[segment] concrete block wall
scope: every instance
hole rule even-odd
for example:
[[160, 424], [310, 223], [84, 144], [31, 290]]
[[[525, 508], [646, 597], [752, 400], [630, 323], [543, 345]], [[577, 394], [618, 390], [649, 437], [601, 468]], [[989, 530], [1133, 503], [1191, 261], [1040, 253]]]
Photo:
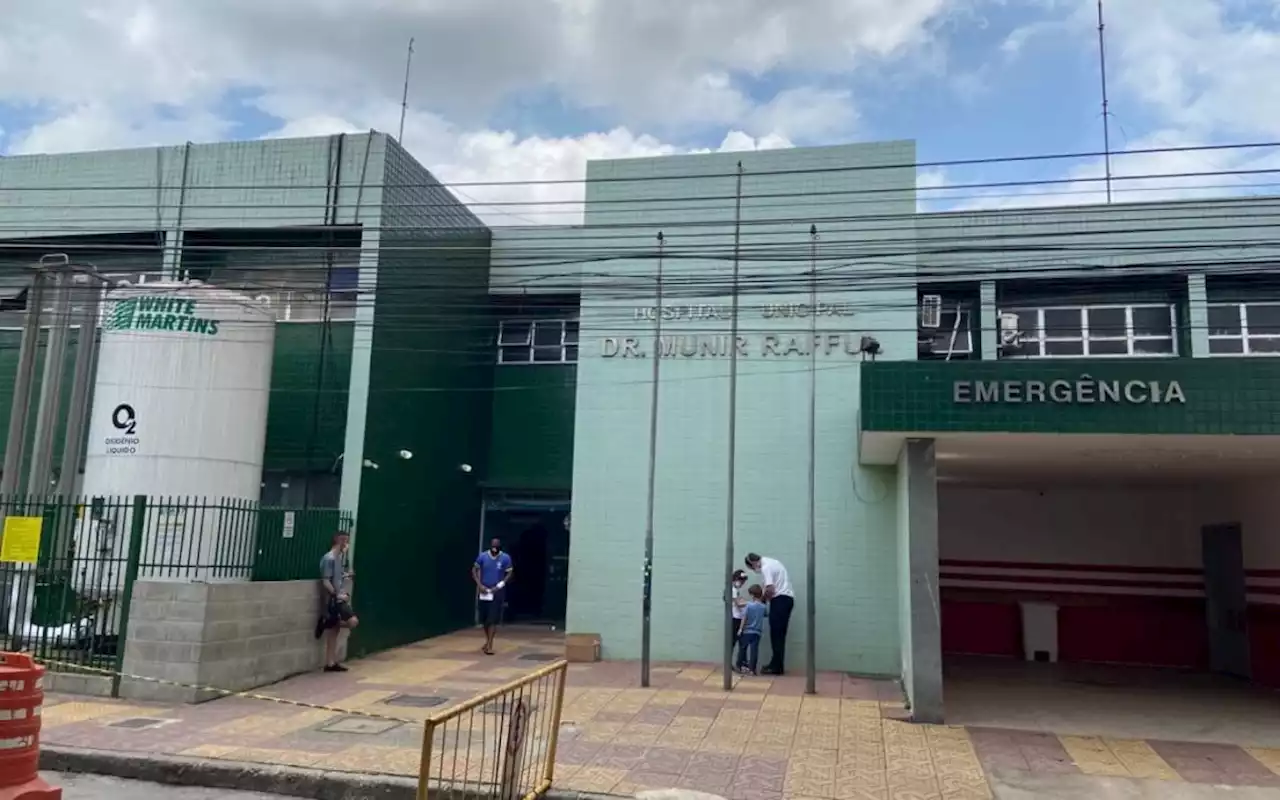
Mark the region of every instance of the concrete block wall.
[[[731, 275], [736, 162], [744, 163], [740, 335], [749, 340], [749, 355], [739, 360], [734, 564], [751, 550], [780, 559], [788, 568], [798, 598], [788, 643], [788, 672], [804, 670], [805, 544], [807, 514], [809, 358], [763, 354], [763, 337], [808, 337], [809, 318], [768, 315], [769, 304], [807, 304], [811, 221], [819, 227], [820, 303], [853, 308], [852, 316], [820, 316], [819, 333], [857, 338], [866, 333], [881, 341], [886, 359], [915, 358], [913, 260], [897, 246], [915, 206], [913, 162], [912, 142], [873, 145], [600, 162], [589, 165], [587, 228], [607, 237], [610, 225], [620, 223], [632, 248], [663, 230], [666, 240], [665, 279], [671, 281], [664, 304], [727, 306]], [[635, 308], [654, 305], [656, 258], [595, 263], [582, 279], [582, 327], [576, 416], [568, 632], [601, 633], [604, 658], [627, 659], [639, 656], [653, 339], [652, 323], [636, 319]], [[652, 652], [655, 660], [717, 661], [723, 642], [722, 599], [727, 503], [728, 357], [676, 357], [661, 359], [653, 573]], [[817, 356], [817, 653], [819, 668], [898, 676], [900, 672], [894, 470], [860, 467], [856, 462], [860, 359], [839, 349]], [[730, 320], [719, 318], [664, 322], [663, 337], [727, 336]], [[601, 347], [607, 337], [635, 337], [647, 357], [608, 357]], [[870, 266], [849, 266], [851, 257], [882, 247], [887, 254]], [[822, 192], [817, 207], [785, 200], [806, 192]], [[858, 216], [905, 215], [893, 226]], [[876, 188], [877, 203], [867, 203], [867, 189]]]
[[[171, 581], [138, 581], [134, 588], [123, 670], [125, 674], [235, 691], [248, 690], [323, 666], [323, 642], [314, 638], [314, 627], [322, 604], [317, 581], [218, 583], [191, 583]], [[120, 688], [123, 698], [169, 702], [199, 702], [216, 697], [215, 693], [125, 678]]]

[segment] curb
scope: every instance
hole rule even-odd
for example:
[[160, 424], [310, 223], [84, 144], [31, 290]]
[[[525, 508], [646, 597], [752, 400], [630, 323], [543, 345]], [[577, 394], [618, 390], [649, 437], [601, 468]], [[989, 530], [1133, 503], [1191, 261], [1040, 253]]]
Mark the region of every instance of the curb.
[[169, 785], [235, 790], [323, 800], [416, 800], [417, 780], [405, 777], [358, 774], [279, 766], [208, 760], [154, 754], [43, 746], [40, 755], [39, 769], [56, 772], [97, 774]]
[[[93, 774], [167, 785], [233, 790], [321, 800], [417, 800], [417, 780], [409, 777], [328, 771], [282, 766], [211, 760], [147, 753], [139, 753], [56, 746], [42, 746], [39, 767], [42, 771]], [[544, 800], [590, 800], [604, 796], [552, 789]], [[447, 797], [455, 793], [446, 790], [432, 795]]]

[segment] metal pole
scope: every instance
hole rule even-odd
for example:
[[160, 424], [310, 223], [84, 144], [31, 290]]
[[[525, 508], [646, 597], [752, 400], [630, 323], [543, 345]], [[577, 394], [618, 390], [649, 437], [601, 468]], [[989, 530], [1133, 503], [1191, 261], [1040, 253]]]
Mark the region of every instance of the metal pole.
[[28, 423], [34, 386], [33, 382], [41, 328], [43, 304], [45, 300], [47, 277], [41, 269], [36, 274], [28, 291], [26, 314], [14, 384], [13, 395], [3, 467], [3, 472], [0, 476], [0, 497], [7, 498], [23, 494], [25, 489], [22, 473], [26, 448]]
[[53, 312], [50, 319], [49, 337], [45, 351], [45, 358], [29, 475], [28, 493], [43, 498], [51, 492], [50, 477], [53, 453], [54, 435], [58, 425], [61, 402], [61, 388], [65, 365], [65, 357], [70, 321], [70, 280], [72, 276], [66, 261], [53, 267]]
[[735, 199], [731, 300], [730, 365], [728, 399], [727, 505], [725, 539], [723, 683], [723, 690], [732, 690], [733, 624], [732, 610], [733, 606], [732, 577], [734, 570], [734, 542], [736, 471], [736, 426], [739, 308], [739, 287], [743, 166], [740, 160], [737, 165]]
[[817, 255], [818, 232], [815, 224], [810, 227], [810, 360], [808, 435], [809, 460], [808, 467], [808, 516], [806, 553], [806, 694], [816, 694], [816, 479], [816, 424], [817, 402], [816, 354], [818, 347], [818, 308]]
[[1103, 126], [1105, 167], [1106, 193], [1107, 203], [1112, 203], [1112, 177], [1109, 126], [1109, 104], [1107, 82], [1105, 45], [1105, 30], [1103, 4], [1102, 0], [1098, 0], [1097, 5], [1099, 51]]
[[655, 500], [656, 490], [656, 457], [657, 453], [659, 389], [663, 304], [664, 235], [659, 231], [657, 238], [656, 297], [652, 372], [648, 473], [642, 608], [641, 673], [641, 687], [650, 687], [652, 570], [653, 564]]
[[87, 275], [76, 275], [84, 280], [83, 285], [85, 296], [78, 317], [79, 329], [71, 395], [69, 403], [59, 481], [56, 492], [59, 496], [68, 497], [74, 495], [80, 467], [80, 458], [84, 447], [90, 412], [89, 399], [96, 358], [97, 329], [102, 288], [95, 270]]
[[407, 112], [407, 102], [409, 89], [411, 64], [414, 51], [414, 47], [415, 39], [411, 37], [408, 44], [402, 94], [401, 112], [398, 131], [397, 142], [403, 145], [403, 134]]

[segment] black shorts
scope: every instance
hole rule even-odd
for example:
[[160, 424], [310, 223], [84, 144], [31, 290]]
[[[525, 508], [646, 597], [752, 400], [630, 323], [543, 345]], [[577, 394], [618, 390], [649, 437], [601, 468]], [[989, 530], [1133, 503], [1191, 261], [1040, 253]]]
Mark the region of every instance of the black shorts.
[[481, 625], [488, 626], [497, 626], [501, 621], [503, 602], [503, 596], [502, 592], [493, 592], [493, 600], [477, 600], [477, 604], [478, 618]]
[[355, 615], [350, 601], [339, 601], [335, 598], [330, 598], [327, 605], [326, 612], [326, 628], [335, 628], [340, 626], [340, 624], [350, 621]]

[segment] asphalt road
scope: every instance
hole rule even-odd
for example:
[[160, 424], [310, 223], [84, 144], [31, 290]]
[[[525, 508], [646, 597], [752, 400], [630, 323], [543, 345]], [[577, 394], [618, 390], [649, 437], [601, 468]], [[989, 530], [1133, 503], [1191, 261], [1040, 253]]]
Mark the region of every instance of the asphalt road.
[[63, 800], [281, 800], [280, 796], [246, 792], [237, 792], [225, 790], [166, 786], [101, 776], [42, 773], [42, 777], [51, 784], [63, 788]]

